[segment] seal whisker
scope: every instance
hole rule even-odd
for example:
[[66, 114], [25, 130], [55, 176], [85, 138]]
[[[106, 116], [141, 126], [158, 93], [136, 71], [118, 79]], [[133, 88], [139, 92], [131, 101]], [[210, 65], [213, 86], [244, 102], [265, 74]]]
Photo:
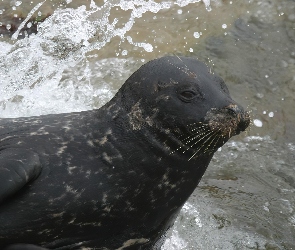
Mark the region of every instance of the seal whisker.
[[[204, 131], [205, 132], [207, 131], [205, 130], [206, 128], [208, 132], [209, 131], [211, 130], [209, 126], [207, 125], [209, 124], [195, 123], [193, 124], [188, 125], [188, 127], [192, 127], [194, 128], [190, 128], [189, 131], [192, 134], [188, 135], [187, 136], [187, 132], [184, 132], [180, 134], [177, 136], [179, 140], [186, 140], [186, 139], [197, 135], [200, 130]], [[179, 131], [175, 130], [175, 132], [179, 133]], [[202, 126], [201, 126], [198, 124], [202, 124]], [[193, 132], [197, 131], [197, 133], [195, 133]], [[186, 137], [184, 138], [181, 137]]]
[[[202, 144], [194, 154], [190, 157], [188, 161], [192, 159], [198, 152], [206, 146], [206, 142], [208, 142], [213, 136], [213, 140], [215, 139], [220, 131], [218, 130], [216, 131], [212, 131], [213, 135], [212, 133]], [[212, 142], [211, 141], [209, 145], [207, 145], [207, 149], [209, 147]], [[214, 149], [211, 150], [214, 151]]]
[[249, 132], [250, 134], [251, 129], [253, 126], [254, 125], [253, 120], [253, 114], [252, 110], [250, 110], [246, 112], [248, 116], [250, 121], [249, 120], [249, 124], [246, 130], [245, 131], [245, 132], [247, 136]]
[[192, 148], [197, 144], [204, 139], [208, 137], [208, 138], [205, 142], [210, 138], [212, 133], [214, 133], [214, 131], [209, 131], [211, 132], [207, 133], [203, 136], [199, 138], [199, 137], [195, 139], [199, 139], [197, 141], [193, 141], [193, 144], [188, 147], [184, 152], [183, 150], [183, 154], [185, 152], [191, 148]]
[[[187, 160], [189, 161], [195, 156], [196, 156], [199, 151], [200, 153], [200, 149], [201, 151], [205, 146], [207, 141], [211, 139], [217, 132], [215, 131], [216, 132], [212, 135], [213, 134], [209, 135], [209, 136], [202, 144], [198, 149], [198, 150], [193, 153], [193, 155]], [[196, 145], [199, 141], [195, 143], [191, 146], [191, 148]], [[212, 133], [214, 132], [213, 130]], [[204, 138], [206, 138], [205, 136]]]
[[192, 141], [201, 137], [205, 134], [211, 131], [212, 130], [207, 130], [205, 131], [199, 132], [195, 134], [193, 134], [183, 139], [183, 141], [182, 141], [185, 145]]
[[[215, 136], [214, 137], [207, 146], [207, 147], [204, 152], [210, 152], [214, 151], [216, 148], [218, 142], [220, 138], [219, 131], [215, 131], [217, 132], [213, 135], [211, 136]], [[215, 142], [214, 144], [212, 147], [212, 145], [214, 141], [215, 141]], [[208, 149], [212, 149], [209, 151], [208, 150]], [[215, 140], [217, 137], [217, 140], [216, 141]]]
[[182, 62], [185, 67], [186, 71], [182, 71], [185, 73], [188, 75], [190, 75], [186, 72], [189, 72], [191, 74], [193, 73], [191, 72], [190, 71], [186, 64], [185, 64], [181, 58], [177, 55], [175, 56]]
[[230, 138], [231, 137], [231, 133], [232, 129], [230, 127], [229, 129], [229, 133], [228, 137]]
[[190, 70], [189, 69], [185, 63], [183, 61], [178, 55], [175, 55], [183, 64], [185, 68], [182, 68], [175, 65], [168, 60], [169, 64], [181, 71], [185, 74], [191, 77], [191, 76], [196, 77], [196, 74]]
[[218, 140], [217, 140], [212, 148], [212, 150], [215, 150], [217, 147], [217, 145], [221, 137], [222, 136], [217, 136], [214, 138], [218, 138]]
[[[209, 127], [210, 126], [201, 126], [201, 128], [205, 128], [207, 129], [200, 132], [200, 127], [194, 128], [194, 129], [190, 131], [193, 132], [198, 129], [198, 132], [190, 135], [185, 138], [181, 138], [181, 136], [178, 138], [181, 142], [183, 144], [176, 149], [169, 154], [171, 154], [175, 153], [175, 152], [180, 150], [181, 149], [185, 146], [187, 146], [187, 150], [186, 148], [183, 152], [184, 153], [191, 148], [200, 141], [208, 136], [212, 132]], [[193, 144], [189, 146], [187, 145], [192, 142], [193, 142]], [[199, 141], [196, 141], [197, 140]]]

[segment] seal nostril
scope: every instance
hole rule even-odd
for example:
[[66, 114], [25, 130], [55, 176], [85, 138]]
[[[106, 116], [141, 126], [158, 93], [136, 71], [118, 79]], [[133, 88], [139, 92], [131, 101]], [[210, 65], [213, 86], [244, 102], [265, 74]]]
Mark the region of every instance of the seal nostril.
[[244, 111], [237, 105], [235, 104], [231, 104], [225, 108], [231, 113], [235, 115], [237, 115], [242, 112]]
[[246, 130], [250, 123], [250, 117], [248, 112], [245, 112], [243, 108], [235, 104], [231, 104], [225, 108], [229, 114], [236, 118], [237, 120], [237, 130], [236, 132], [238, 133]]
[[242, 112], [240, 116], [241, 118], [239, 119], [238, 128], [241, 131], [245, 131], [250, 124], [250, 116], [248, 112]]
[[243, 121], [239, 123], [238, 126], [238, 130], [241, 131], [245, 131], [249, 124], [250, 123], [246, 123], [245, 121]]

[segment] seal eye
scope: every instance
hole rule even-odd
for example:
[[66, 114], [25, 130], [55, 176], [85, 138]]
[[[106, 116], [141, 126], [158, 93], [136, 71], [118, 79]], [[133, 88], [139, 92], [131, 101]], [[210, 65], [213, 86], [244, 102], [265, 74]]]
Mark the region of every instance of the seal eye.
[[181, 94], [179, 96], [181, 100], [185, 102], [189, 102], [193, 100], [197, 95], [197, 93], [191, 90], [186, 90], [179, 93]]

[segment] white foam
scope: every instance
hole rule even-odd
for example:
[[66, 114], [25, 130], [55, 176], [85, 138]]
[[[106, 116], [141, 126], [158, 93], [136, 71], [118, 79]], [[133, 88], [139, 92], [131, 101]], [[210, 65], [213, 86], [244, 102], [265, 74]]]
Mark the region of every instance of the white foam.
[[[111, 98], [116, 90], [100, 77], [93, 88], [93, 72], [86, 56], [90, 52], [104, 48], [114, 37], [119, 37], [123, 43], [126, 39], [132, 46], [140, 48], [149, 53], [154, 51], [153, 44], [133, 38], [127, 32], [131, 30], [137, 19], [142, 17], [145, 12], [157, 13], [161, 10], [169, 9], [176, 5], [182, 7], [201, 0], [190, 0], [173, 2], [169, 1], [160, 2], [137, 0], [132, 1], [123, 0], [119, 1], [106, 1], [102, 6], [98, 6], [92, 0], [89, 9], [84, 6], [74, 9], [58, 9], [43, 22], [38, 25], [38, 33], [17, 41], [12, 46], [1, 41], [0, 46], [0, 111], [1, 117], [29, 116], [50, 113], [57, 113], [83, 110], [98, 107]], [[110, 22], [109, 18], [111, 11], [116, 8], [130, 12], [129, 19], [122, 24], [117, 18]], [[44, 1], [35, 6], [28, 15], [12, 38], [16, 39], [21, 29], [29, 18], [35, 13], [44, 2]], [[108, 74], [102, 69], [96, 69], [95, 73], [100, 70], [102, 75]], [[122, 50], [122, 55], [127, 56], [126, 50]], [[120, 72], [132, 73], [125, 70], [121, 70], [119, 65]], [[115, 64], [121, 65], [122, 63], [115, 60]], [[114, 59], [109, 59], [109, 64]]]

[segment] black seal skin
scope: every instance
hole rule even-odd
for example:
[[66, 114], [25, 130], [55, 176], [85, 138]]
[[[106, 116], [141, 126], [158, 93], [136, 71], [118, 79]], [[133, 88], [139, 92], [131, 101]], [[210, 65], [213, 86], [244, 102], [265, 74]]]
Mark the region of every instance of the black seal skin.
[[127, 80], [112, 100], [98, 110], [75, 113], [48, 115], [37, 117], [9, 119], [0, 119], [0, 249], [108, 249], [159, 249], [168, 228], [172, 226], [179, 211], [201, 179], [215, 151], [231, 137], [246, 129], [250, 121], [248, 113], [231, 98], [227, 88], [222, 79], [217, 76], [204, 64], [192, 58], [168, 56], [151, 61], [144, 65]]

